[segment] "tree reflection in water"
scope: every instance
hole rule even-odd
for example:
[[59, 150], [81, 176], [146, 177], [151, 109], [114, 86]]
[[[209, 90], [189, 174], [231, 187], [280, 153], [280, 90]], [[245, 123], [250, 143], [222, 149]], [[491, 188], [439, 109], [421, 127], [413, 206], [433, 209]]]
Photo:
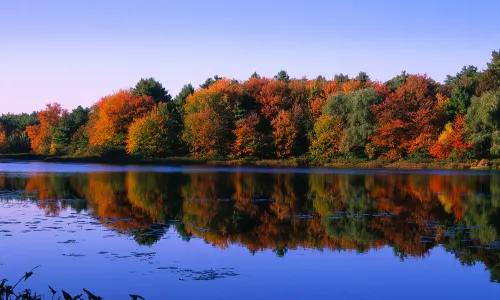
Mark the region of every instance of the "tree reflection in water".
[[428, 256], [432, 248], [441, 245], [466, 266], [482, 261], [490, 271], [492, 281], [500, 281], [500, 175], [381, 174], [322, 174], [221, 172], [183, 173], [129, 172], [125, 173], [33, 174], [23, 176], [0, 176], [0, 199], [32, 199], [48, 215], [57, 216], [61, 210], [89, 211], [102, 225], [132, 236], [139, 245], [152, 245], [162, 237], [168, 228], [173, 226], [184, 239], [197, 236], [217, 247], [225, 248], [232, 244], [244, 246], [253, 252], [270, 249], [280, 256], [286, 255], [288, 250], [300, 248], [363, 252], [389, 246], [400, 259]]

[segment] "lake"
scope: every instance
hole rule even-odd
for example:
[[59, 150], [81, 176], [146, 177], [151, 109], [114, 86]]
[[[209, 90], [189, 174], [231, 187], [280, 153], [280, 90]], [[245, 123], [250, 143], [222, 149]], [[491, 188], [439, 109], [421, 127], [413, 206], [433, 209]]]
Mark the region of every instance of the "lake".
[[19, 284], [19, 289], [29, 288], [50, 297], [49, 285], [57, 290], [63, 289], [73, 295], [80, 294], [84, 288], [106, 299], [130, 299], [129, 294], [138, 294], [147, 299], [450, 299], [494, 299], [500, 295], [500, 173], [486, 172], [296, 169], [137, 166], [118, 166], [24, 162], [0, 162], [0, 279], [5, 278], [14, 283], [28, 271], [40, 265], [28, 280]]

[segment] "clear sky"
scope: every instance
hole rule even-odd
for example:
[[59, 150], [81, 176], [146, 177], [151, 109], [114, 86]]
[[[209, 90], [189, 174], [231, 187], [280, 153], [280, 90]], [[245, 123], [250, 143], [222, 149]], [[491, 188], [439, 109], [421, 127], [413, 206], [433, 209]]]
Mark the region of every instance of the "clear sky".
[[491, 51], [500, 49], [499, 0], [386, 0], [382, 1], [256, 0], [248, 1], [224, 0], [163, 0], [91, 0], [81, 1], [29, 0], [17, 1], [0, 0], [0, 113], [40, 110], [48, 102], [58, 102], [70, 110], [78, 105], [88, 106], [114, 91], [132, 86], [142, 77], [156, 77], [174, 96], [186, 82], [197, 86], [207, 78], [216, 75], [245, 80], [255, 71], [264, 76], [272, 76], [282, 69], [287, 70], [292, 77], [306, 76], [310, 78], [320, 75], [330, 78], [338, 72], [355, 76], [359, 71], [366, 71], [372, 79], [385, 81], [405, 70], [411, 73], [426, 73], [438, 81], [443, 81], [447, 74], [456, 74], [462, 66], [471, 64], [483, 69], [491, 56]]

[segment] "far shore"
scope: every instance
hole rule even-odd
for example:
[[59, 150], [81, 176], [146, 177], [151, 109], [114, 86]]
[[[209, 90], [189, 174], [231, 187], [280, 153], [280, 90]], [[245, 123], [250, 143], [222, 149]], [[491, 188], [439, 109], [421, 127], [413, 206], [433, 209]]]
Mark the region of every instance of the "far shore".
[[413, 169], [418, 170], [500, 170], [500, 159], [484, 159], [465, 162], [451, 162], [428, 159], [419, 161], [415, 160], [386, 161], [380, 160], [359, 160], [355, 161], [343, 160], [338, 160], [322, 163], [300, 158], [280, 159], [260, 159], [256, 160], [244, 159], [208, 160], [185, 157], [157, 158], [152, 159], [132, 156], [79, 157], [37, 155], [33, 154], [0, 154], [0, 162], [6, 159], [51, 162], [58, 162], [95, 163], [121, 165], [126, 164], [149, 165], [173, 165], [177, 166], [186, 165], [228, 166], [269, 167], [284, 167], [282, 168], [311, 167], [340, 168], [365, 169], [404, 169], [409, 170]]

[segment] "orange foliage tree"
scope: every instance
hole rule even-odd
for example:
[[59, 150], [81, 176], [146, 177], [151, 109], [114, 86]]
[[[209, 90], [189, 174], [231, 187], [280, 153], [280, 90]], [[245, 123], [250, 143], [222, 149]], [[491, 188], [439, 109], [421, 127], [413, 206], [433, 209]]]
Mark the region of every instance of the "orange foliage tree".
[[432, 146], [429, 151], [431, 155], [437, 158], [442, 160], [448, 158], [452, 156], [456, 158], [462, 159], [466, 158], [467, 151], [473, 148], [473, 145], [467, 141], [464, 135], [465, 124], [463, 116], [457, 115], [453, 123], [448, 123], [440, 135], [438, 139]]
[[38, 114], [40, 124], [36, 125], [27, 126], [26, 131], [31, 141], [31, 148], [33, 153], [40, 154], [49, 154], [53, 135], [56, 128], [59, 124], [63, 115], [67, 115], [68, 114], [67, 110], [62, 109], [61, 105], [57, 103], [53, 103], [51, 104], [47, 104], [45, 109], [40, 111]]
[[435, 82], [425, 75], [413, 75], [408, 77], [405, 81], [395, 92], [390, 94], [384, 102], [374, 107], [375, 118], [377, 122], [375, 133], [371, 136], [372, 142], [369, 146], [373, 149], [378, 148], [387, 158], [398, 159], [410, 153], [429, 149], [439, 130], [439, 113], [435, 108], [436, 103], [435, 88]]
[[339, 84], [335, 80], [327, 81], [324, 78], [320, 77], [316, 79], [308, 81], [307, 86], [308, 99], [310, 106], [311, 115], [316, 119], [320, 117], [325, 106], [328, 98], [340, 91]]
[[254, 99], [258, 98], [264, 85], [268, 84], [271, 80], [267, 78], [265, 78], [253, 77], [242, 83], [243, 90], [246, 95]]
[[379, 95], [385, 99], [391, 92], [391, 89], [387, 84], [379, 82], [370, 82], [369, 86], [373, 87]]
[[259, 124], [259, 118], [256, 113], [252, 113], [244, 118], [237, 121], [236, 123], [236, 127], [234, 131], [235, 140], [233, 146], [233, 152], [235, 156], [240, 158], [247, 157], [256, 157], [262, 151], [263, 145], [263, 134], [258, 131], [257, 127]]
[[7, 133], [2, 123], [0, 123], [0, 153], [7, 153], [9, 150], [9, 144], [7, 138]]
[[290, 92], [288, 88], [288, 84], [284, 81], [273, 79], [275, 80], [270, 80], [264, 85], [262, 87], [259, 94], [256, 99], [261, 106], [261, 111], [266, 119], [270, 120], [277, 116], [280, 110], [290, 108], [292, 105], [292, 101], [290, 97]]
[[352, 79], [346, 82], [341, 85], [341, 90], [345, 93], [352, 92], [360, 89], [364, 87], [365, 87], [365, 83], [359, 80]]
[[121, 90], [118, 92], [104, 97], [93, 106], [89, 118], [89, 146], [98, 152], [104, 152], [110, 149], [124, 147], [129, 126], [135, 118], [139, 118], [143, 116], [152, 109], [155, 103], [153, 99], [149, 96], [135, 96], [128, 90]]
[[307, 90], [307, 80], [305, 79], [292, 79], [288, 84], [288, 89], [292, 105], [295, 104], [299, 104], [306, 103], [308, 91]]
[[320, 77], [319, 78], [312, 80], [307, 81], [306, 86], [306, 90], [308, 102], [310, 106], [310, 110], [313, 117], [317, 118], [321, 115], [323, 107], [326, 103], [325, 88], [328, 82], [324, 78]]
[[273, 129], [273, 140], [276, 151], [276, 156], [279, 158], [285, 158], [290, 157], [293, 153], [295, 149], [296, 143], [296, 139], [298, 135], [297, 125], [290, 111], [280, 110], [276, 118], [272, 120], [271, 124]]

